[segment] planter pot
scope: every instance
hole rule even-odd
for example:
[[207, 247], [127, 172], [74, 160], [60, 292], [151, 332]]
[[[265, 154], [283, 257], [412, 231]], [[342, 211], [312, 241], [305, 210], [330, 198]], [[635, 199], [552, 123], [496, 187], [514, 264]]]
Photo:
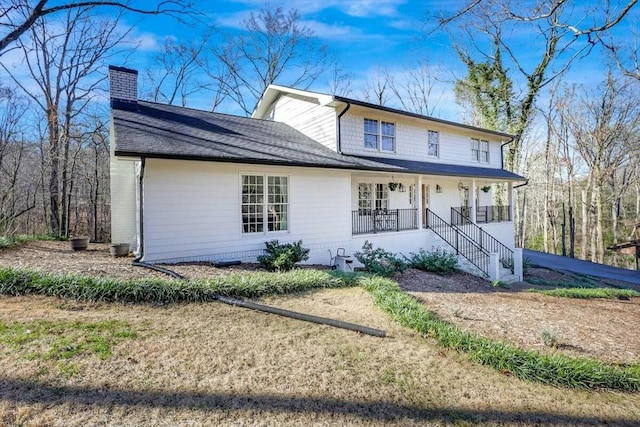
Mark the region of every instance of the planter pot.
[[71, 246], [72, 250], [77, 251], [85, 250], [88, 248], [89, 238], [83, 237], [81, 238], [72, 238], [70, 241]]
[[110, 247], [110, 252], [112, 257], [124, 257], [128, 255], [129, 254], [130, 246], [128, 243], [122, 243], [118, 244], [111, 244]]

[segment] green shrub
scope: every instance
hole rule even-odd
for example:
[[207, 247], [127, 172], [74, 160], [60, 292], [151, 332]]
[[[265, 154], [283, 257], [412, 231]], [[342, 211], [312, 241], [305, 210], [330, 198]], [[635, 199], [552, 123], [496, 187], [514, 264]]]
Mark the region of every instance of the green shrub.
[[410, 257], [408, 258], [408, 263], [410, 267], [421, 270], [446, 275], [452, 274], [458, 266], [458, 260], [455, 254], [439, 248], [428, 252], [421, 248], [418, 253], [410, 253]]
[[302, 240], [292, 243], [284, 244], [280, 244], [278, 240], [273, 240], [271, 241], [265, 242], [266, 248], [266, 254], [257, 257], [257, 260], [262, 264], [270, 271], [288, 271], [294, 268], [297, 263], [308, 260], [310, 250], [302, 247]]
[[363, 287], [372, 294], [376, 304], [389, 314], [398, 323], [434, 339], [442, 346], [468, 355], [471, 361], [496, 368], [499, 372], [509, 372], [519, 378], [559, 386], [596, 389], [606, 388], [627, 391], [640, 391], [640, 364], [620, 366], [585, 358], [573, 358], [559, 354], [543, 354], [518, 348], [500, 341], [494, 341], [460, 329], [450, 323], [440, 319], [424, 307], [420, 301], [400, 289], [397, 283], [378, 277], [362, 279]]
[[397, 272], [403, 272], [407, 269], [407, 264], [396, 256], [396, 255], [381, 248], [373, 249], [373, 245], [369, 241], [365, 241], [362, 248], [362, 251], [356, 252], [354, 255], [358, 261], [362, 263], [368, 272], [385, 277], [391, 277]]

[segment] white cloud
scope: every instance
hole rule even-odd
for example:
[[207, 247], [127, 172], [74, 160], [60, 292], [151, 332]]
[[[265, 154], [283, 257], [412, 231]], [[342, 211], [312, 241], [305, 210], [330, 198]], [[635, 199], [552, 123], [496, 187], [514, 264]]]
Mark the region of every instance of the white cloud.
[[398, 7], [408, 1], [406, 0], [297, 0], [279, 1], [257, 0], [232, 0], [233, 2], [243, 4], [255, 8], [259, 8], [268, 5], [275, 7], [281, 6], [286, 9], [295, 8], [302, 14], [315, 13], [331, 8], [340, 10], [348, 15], [356, 17], [370, 17], [385, 16], [389, 17], [398, 15]]
[[344, 39], [346, 36], [352, 40], [362, 35], [362, 31], [354, 27], [337, 25], [326, 24], [322, 22], [313, 20], [302, 20], [300, 23], [313, 31], [318, 38], [327, 39]]

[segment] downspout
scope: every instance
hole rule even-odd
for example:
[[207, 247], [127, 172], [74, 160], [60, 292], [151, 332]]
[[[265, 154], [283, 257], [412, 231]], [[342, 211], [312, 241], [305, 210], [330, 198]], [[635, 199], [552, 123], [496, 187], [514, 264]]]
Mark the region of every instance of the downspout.
[[137, 257], [133, 260], [132, 264], [139, 262], [143, 258], [144, 254], [144, 206], [144, 184], [143, 186], [145, 168], [146, 158], [141, 156], [141, 163], [139, 181], [138, 183], [139, 187], [139, 201], [138, 205], [139, 215], [139, 253]]
[[337, 152], [342, 155], [341, 142], [341, 118], [350, 108], [352, 103], [346, 102], [347, 106], [346, 107], [337, 117], [337, 136], [336, 140], [337, 146]]
[[[501, 145], [501, 166], [503, 170], [504, 168], [504, 159], [503, 150], [504, 146], [508, 145], [508, 144], [512, 143], [515, 138], [511, 136], [511, 139]], [[514, 189], [522, 187], [528, 185], [528, 178], [524, 183], [511, 187]]]
[[501, 144], [500, 151], [501, 149], [501, 168], [504, 169], [504, 155], [503, 150], [504, 146], [508, 145], [508, 144], [512, 143], [515, 138], [512, 136], [509, 141], [505, 142], [506, 143]]

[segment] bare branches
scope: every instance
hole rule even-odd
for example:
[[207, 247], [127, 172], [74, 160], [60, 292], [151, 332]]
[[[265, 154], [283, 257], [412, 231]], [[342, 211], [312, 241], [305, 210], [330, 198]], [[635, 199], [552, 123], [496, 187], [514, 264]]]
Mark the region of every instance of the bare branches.
[[311, 29], [300, 23], [300, 17], [295, 9], [284, 12], [281, 8], [263, 9], [256, 14], [252, 13], [243, 22], [243, 33], [236, 36], [229, 36], [226, 43], [213, 51], [224, 71], [217, 76], [211, 76], [217, 79], [219, 85], [246, 114], [250, 115], [257, 101], [269, 84], [276, 82], [306, 89], [328, 68], [327, 50], [326, 46], [318, 43]]
[[106, 7], [112, 7], [137, 13], [155, 15], [164, 14], [181, 18], [194, 12], [190, 4], [179, 0], [167, 0], [158, 2], [156, 7], [152, 9], [144, 9], [133, 6], [133, 1], [72, 1], [47, 7], [48, 0], [38, 0], [34, 6], [29, 0], [10, 0], [9, 4], [0, 8], [0, 27], [10, 28], [9, 32], [0, 38], [0, 57], [10, 44], [16, 41], [33, 26], [37, 20], [51, 14], [72, 9]]

